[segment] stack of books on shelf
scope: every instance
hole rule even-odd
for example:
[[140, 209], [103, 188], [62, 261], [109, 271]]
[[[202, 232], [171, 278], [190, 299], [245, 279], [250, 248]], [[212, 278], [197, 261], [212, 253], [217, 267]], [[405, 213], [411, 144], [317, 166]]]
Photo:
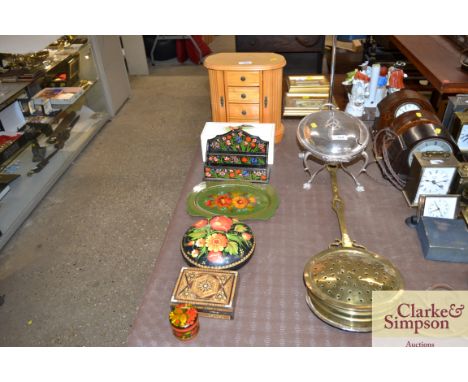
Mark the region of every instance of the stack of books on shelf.
[[284, 98], [284, 107], [283, 116], [305, 116], [315, 112], [320, 111], [323, 105], [328, 102], [329, 82], [325, 76], [321, 75], [305, 75], [299, 76], [297, 75], [287, 76], [287, 91]]

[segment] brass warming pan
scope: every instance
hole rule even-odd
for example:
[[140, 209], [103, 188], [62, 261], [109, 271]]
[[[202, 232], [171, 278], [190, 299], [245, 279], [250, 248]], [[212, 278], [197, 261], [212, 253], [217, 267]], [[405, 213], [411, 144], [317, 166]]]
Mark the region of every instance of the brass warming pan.
[[379, 255], [369, 251], [365, 247], [353, 242], [347, 232], [344, 215], [344, 203], [339, 194], [336, 174], [337, 166], [328, 164], [327, 169], [330, 173], [333, 193], [332, 206], [338, 217], [342, 238], [331, 244], [329, 248], [312, 257], [304, 267], [304, 279], [307, 290], [306, 300], [311, 310], [321, 319], [331, 325], [347, 331], [362, 332], [372, 331], [372, 291], [395, 291], [402, 290], [404, 286], [402, 277], [392, 263]]

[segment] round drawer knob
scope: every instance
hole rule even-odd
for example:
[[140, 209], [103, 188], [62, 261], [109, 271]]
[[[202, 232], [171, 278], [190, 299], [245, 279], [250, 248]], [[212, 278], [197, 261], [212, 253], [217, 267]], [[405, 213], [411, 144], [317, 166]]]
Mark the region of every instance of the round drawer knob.
[[242, 110], [241, 114], [245, 116], [247, 113], [245, 110]]
[[240, 79], [241, 81], [245, 81], [246, 80], [245, 76], [241, 76]]
[[247, 97], [245, 93], [242, 93], [241, 96], [242, 99], [245, 99]]

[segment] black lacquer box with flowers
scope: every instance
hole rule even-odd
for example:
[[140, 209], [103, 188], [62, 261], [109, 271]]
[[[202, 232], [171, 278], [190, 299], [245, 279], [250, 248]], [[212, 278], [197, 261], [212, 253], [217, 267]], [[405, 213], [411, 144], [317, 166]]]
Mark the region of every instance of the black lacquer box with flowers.
[[181, 242], [181, 250], [183, 258], [191, 265], [199, 268], [218, 269], [237, 269], [246, 264], [250, 259], [254, 252], [255, 246], [255, 239], [251, 228], [246, 224], [236, 219], [223, 216], [214, 216], [208, 219], [202, 219], [193, 224], [185, 233]]
[[235, 179], [263, 183], [268, 183], [270, 176], [270, 166], [268, 163], [269, 142], [249, 133], [241, 128], [231, 128], [233, 129], [223, 134], [207, 140], [206, 147], [206, 159], [204, 167], [204, 180], [230, 180]]

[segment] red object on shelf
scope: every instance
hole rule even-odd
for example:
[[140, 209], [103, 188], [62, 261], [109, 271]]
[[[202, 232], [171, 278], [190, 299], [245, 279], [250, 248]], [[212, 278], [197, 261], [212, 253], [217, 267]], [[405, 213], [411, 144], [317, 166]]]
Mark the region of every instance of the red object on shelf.
[[0, 135], [0, 145], [3, 145], [8, 143], [11, 144], [22, 136], [22, 134], [17, 134], [13, 135]]

